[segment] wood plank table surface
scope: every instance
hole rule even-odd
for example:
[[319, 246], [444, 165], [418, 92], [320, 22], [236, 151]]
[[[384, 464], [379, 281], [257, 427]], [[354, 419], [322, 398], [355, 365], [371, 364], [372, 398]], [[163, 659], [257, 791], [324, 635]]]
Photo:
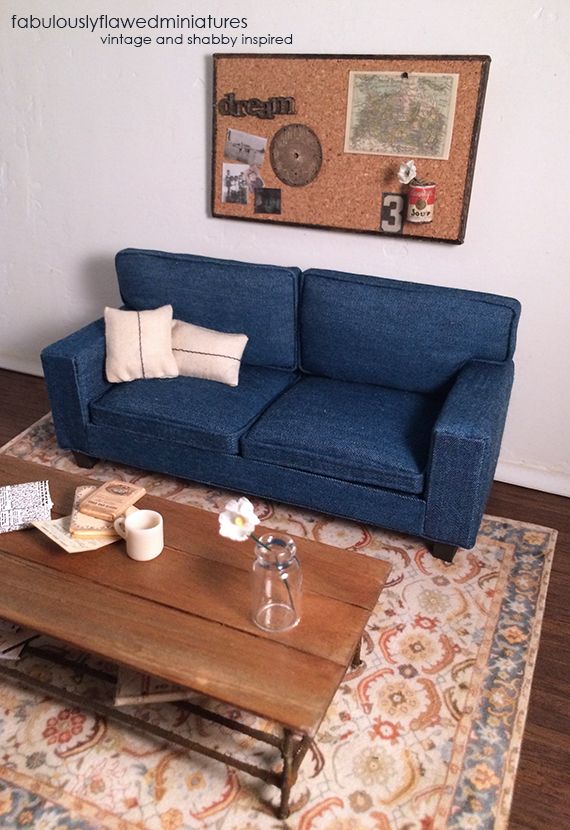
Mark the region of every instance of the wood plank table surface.
[[[129, 667], [184, 686], [276, 722], [296, 732], [313, 737], [349, 665], [391, 567], [383, 561], [302, 538], [295, 538], [304, 578], [302, 619], [295, 629], [278, 635], [263, 632], [250, 621], [250, 576], [254, 543], [237, 543], [219, 536], [217, 514], [147, 495], [136, 505], [157, 510], [164, 516], [165, 550], [151, 562], [135, 562], [128, 557], [122, 540], [94, 551], [68, 554], [35, 528], [0, 535], [0, 616]], [[69, 515], [77, 485], [95, 483], [94, 479], [0, 455], [0, 485], [48, 479], [56, 516]]]

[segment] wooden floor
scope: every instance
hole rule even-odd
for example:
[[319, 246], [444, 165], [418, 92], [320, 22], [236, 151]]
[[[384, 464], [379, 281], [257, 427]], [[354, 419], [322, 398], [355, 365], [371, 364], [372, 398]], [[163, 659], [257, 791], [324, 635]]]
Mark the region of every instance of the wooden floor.
[[[547, 601], [540, 648], [533, 683], [530, 706], [511, 813], [510, 830], [563, 830], [570, 827], [570, 499], [499, 483], [494, 483], [486, 513], [556, 528], [559, 534]], [[0, 369], [0, 446], [47, 412], [49, 405], [42, 379]]]

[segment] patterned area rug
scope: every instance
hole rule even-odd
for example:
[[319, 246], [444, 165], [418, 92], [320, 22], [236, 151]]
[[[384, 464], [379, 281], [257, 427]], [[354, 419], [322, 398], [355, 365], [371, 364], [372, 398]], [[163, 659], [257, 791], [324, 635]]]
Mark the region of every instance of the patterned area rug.
[[[506, 828], [524, 726], [556, 534], [552, 529], [486, 516], [475, 549], [458, 553], [452, 566], [434, 560], [417, 539], [256, 499], [255, 507], [265, 526], [390, 561], [392, 574], [367, 627], [361, 667], [346, 676], [319, 731], [316, 747], [306, 755], [293, 791], [291, 817], [284, 823], [275, 818], [270, 806], [277, 803], [278, 790], [224, 765], [156, 741], [82, 709], [72, 708], [7, 681], [0, 682], [0, 827], [42, 830], [187, 830], [206, 827], [227, 830], [439, 830], [477, 830]], [[194, 718], [172, 703], [131, 707], [139, 717], [263, 761], [268, 751], [252, 740]], [[98, 479], [117, 477], [142, 483], [150, 493], [217, 512], [229, 497], [226, 492], [100, 462], [91, 473]], [[57, 449], [51, 419], [47, 416], [0, 451], [48, 466], [77, 471], [69, 454]], [[18, 664], [34, 675], [98, 698], [108, 694], [105, 683], [28, 655]], [[246, 713], [231, 713], [247, 723], [265, 726]]]

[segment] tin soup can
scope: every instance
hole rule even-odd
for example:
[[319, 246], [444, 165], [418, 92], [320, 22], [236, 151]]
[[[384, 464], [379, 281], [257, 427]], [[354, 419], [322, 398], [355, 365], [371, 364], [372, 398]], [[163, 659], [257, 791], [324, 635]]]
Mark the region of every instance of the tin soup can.
[[434, 207], [436, 195], [436, 186], [434, 182], [417, 181], [417, 183], [410, 184], [408, 192], [407, 221], [417, 223], [427, 223], [433, 220]]

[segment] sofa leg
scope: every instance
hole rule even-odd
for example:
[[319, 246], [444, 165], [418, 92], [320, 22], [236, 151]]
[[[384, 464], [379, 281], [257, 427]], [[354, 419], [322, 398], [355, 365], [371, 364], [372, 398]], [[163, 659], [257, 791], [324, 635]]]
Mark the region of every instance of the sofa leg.
[[75, 463], [79, 467], [87, 469], [93, 468], [98, 461], [98, 459], [78, 451], [72, 451]]
[[436, 558], [449, 563], [452, 563], [455, 554], [459, 547], [443, 543], [435, 542], [429, 542], [428, 547], [433, 556]]

